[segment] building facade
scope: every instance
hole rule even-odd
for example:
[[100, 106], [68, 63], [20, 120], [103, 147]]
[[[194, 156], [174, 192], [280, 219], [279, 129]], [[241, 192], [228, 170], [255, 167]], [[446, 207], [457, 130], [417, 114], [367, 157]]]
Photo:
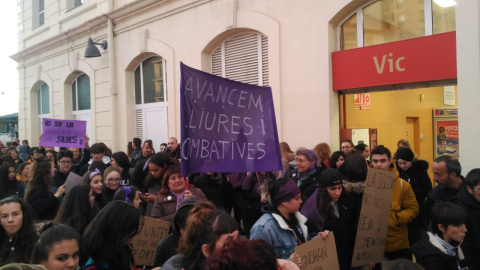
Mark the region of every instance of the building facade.
[[[139, 0], [18, 0], [19, 52], [12, 57], [19, 65], [19, 136], [34, 142], [41, 133], [41, 118], [77, 119], [88, 120], [87, 131], [93, 142], [103, 141], [115, 151], [126, 150], [127, 142], [134, 137], [153, 140], [156, 149], [171, 136], [180, 138], [180, 62], [201, 70], [240, 81], [272, 87], [275, 110], [280, 141], [286, 141], [294, 148], [301, 146], [312, 147], [319, 142], [325, 141], [335, 149], [339, 148], [339, 129], [343, 127], [341, 95], [349, 94], [348, 89], [334, 92], [332, 76], [332, 53], [340, 50], [366, 46], [377, 39], [375, 25], [363, 31], [365, 44], [358, 43], [358, 23], [353, 29], [352, 13], [356, 22], [375, 17], [375, 13], [357, 12], [378, 1], [353, 0]], [[480, 147], [475, 139], [480, 132], [475, 115], [479, 113], [480, 65], [480, 8], [479, 1], [458, 0], [454, 11], [456, 36], [457, 79], [449, 82], [457, 85], [460, 134], [460, 159], [466, 170], [477, 167], [475, 159], [468, 158], [480, 152]], [[413, 3], [433, 7], [432, 0], [382, 0], [383, 4], [377, 12], [386, 14], [390, 5], [411, 7]], [[86, 58], [84, 54], [88, 38], [99, 43], [105, 40], [108, 45], [105, 50], [98, 45], [101, 57]], [[409, 26], [409, 21], [398, 14], [391, 20], [406, 30]], [[394, 148], [389, 135], [378, 134], [378, 143]], [[406, 39], [423, 35], [414, 31], [394, 34]], [[424, 26], [423, 36], [436, 34], [434, 27], [427, 22]], [[424, 9], [417, 12], [415, 18], [425, 19], [426, 12], [434, 12]], [[381, 42], [396, 41], [384, 37]], [[412, 85], [417, 89], [423, 85]]]

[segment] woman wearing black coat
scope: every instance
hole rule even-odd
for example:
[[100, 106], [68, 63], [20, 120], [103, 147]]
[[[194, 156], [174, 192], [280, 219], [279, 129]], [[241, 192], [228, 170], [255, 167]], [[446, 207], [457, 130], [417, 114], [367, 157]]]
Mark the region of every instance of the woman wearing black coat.
[[399, 177], [410, 183], [418, 204], [419, 206], [419, 214], [412, 222], [408, 224], [409, 240], [411, 246], [422, 237], [423, 228], [425, 227], [425, 200], [428, 194], [432, 189], [432, 183], [428, 174], [429, 164], [423, 160], [418, 160], [414, 161], [414, 153], [408, 148], [399, 148], [395, 155], [397, 159], [397, 166], [399, 173]]

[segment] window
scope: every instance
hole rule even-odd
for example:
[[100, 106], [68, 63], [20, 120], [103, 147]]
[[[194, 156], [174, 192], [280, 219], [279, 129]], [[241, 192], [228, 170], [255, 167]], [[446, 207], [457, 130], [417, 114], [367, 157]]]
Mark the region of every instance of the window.
[[66, 0], [67, 7], [67, 11], [68, 11], [79, 6], [83, 4], [83, 0]]
[[32, 15], [32, 24], [33, 22], [32, 28], [34, 29], [38, 27], [43, 25], [45, 22], [45, 11], [44, 0], [33, 0], [32, 5], [32, 10], [33, 14]]
[[42, 132], [42, 119], [48, 117], [49, 117], [49, 89], [48, 85], [44, 83], [39, 89], [37, 93], [37, 97], [38, 111], [37, 110], [38, 116], [38, 129], [40, 135]]
[[91, 110], [90, 85], [90, 81], [89, 77], [85, 74], [80, 74], [75, 80], [72, 84], [72, 116], [74, 120], [81, 120], [86, 121], [87, 125], [86, 124], [87, 135], [91, 137]]
[[136, 115], [135, 120], [136, 136], [144, 140], [153, 139], [155, 151], [159, 151], [159, 145], [163, 142], [167, 142], [168, 138], [168, 117], [167, 113], [168, 109], [167, 103], [166, 76], [166, 61], [163, 57], [155, 56], [145, 60], [135, 69], [134, 74], [135, 107]]
[[438, 0], [429, 1], [417, 0], [380, 0], [363, 6], [358, 9], [344, 21], [339, 28], [340, 49], [342, 50], [391, 42], [447, 32], [451, 31], [455, 31], [455, 5], [440, 5]]
[[218, 46], [212, 54], [212, 74], [234, 80], [256, 85], [265, 86], [269, 86], [268, 55], [268, 38], [265, 36], [258, 33], [247, 33], [231, 37]]
[[89, 77], [85, 74], [83, 74], [77, 77], [72, 85], [72, 104], [73, 106], [72, 111], [90, 110], [91, 105], [90, 104], [90, 81]]

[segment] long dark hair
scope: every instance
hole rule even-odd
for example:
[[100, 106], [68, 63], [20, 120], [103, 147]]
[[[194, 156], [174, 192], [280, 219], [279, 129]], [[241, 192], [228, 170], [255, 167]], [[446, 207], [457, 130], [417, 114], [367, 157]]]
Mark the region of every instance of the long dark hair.
[[[16, 203], [20, 205], [23, 217], [22, 222], [22, 226], [16, 234], [17, 240], [14, 245], [15, 251], [17, 258], [17, 262], [30, 263], [31, 258], [34, 248], [34, 246], [38, 238], [37, 234], [34, 227], [34, 221], [33, 214], [28, 204], [23, 200], [17, 196], [11, 196], [7, 197], [0, 201], [0, 206], [10, 203]], [[5, 239], [7, 236], [7, 234], [3, 227], [4, 226], [0, 226], [0, 239]]]
[[112, 154], [112, 157], [118, 164], [122, 169], [127, 169], [133, 167], [128, 158], [127, 154], [125, 152], [119, 151], [121, 152], [116, 152]]
[[0, 199], [4, 198], [8, 196], [8, 190], [11, 189], [13, 190], [13, 194], [18, 190], [20, 186], [18, 182], [14, 177], [14, 181], [10, 181], [8, 177], [9, 171], [10, 168], [14, 168], [16, 167], [12, 164], [8, 163], [3, 163], [0, 167]]
[[28, 203], [28, 199], [33, 186], [46, 186], [49, 190], [53, 183], [53, 179], [51, 175], [51, 166], [53, 161], [48, 158], [44, 158], [43, 155], [38, 155], [34, 160], [34, 161], [31, 165], [30, 169], [29, 178], [30, 179], [26, 187], [25, 193], [24, 197], [26, 202]]
[[90, 201], [90, 193], [91, 189], [90, 185], [82, 184], [83, 185], [74, 186], [67, 192], [58, 212], [55, 219], [55, 223], [59, 223], [67, 225], [73, 228], [81, 235], [82, 235], [85, 229], [91, 221], [95, 217], [96, 213], [95, 208], [91, 206]]
[[140, 222], [143, 222], [140, 211], [131, 204], [121, 201], [112, 201], [105, 206], [97, 215], [87, 227], [82, 238], [82, 248], [86, 251], [88, 256], [93, 259], [96, 269], [102, 269], [102, 263], [108, 263], [109, 269], [130, 270], [131, 266], [132, 251], [128, 244], [128, 239], [136, 235], [139, 230]]
[[140, 187], [144, 187], [148, 188], [153, 186], [157, 181], [159, 185], [163, 179], [163, 173], [159, 179], [155, 179], [149, 171], [148, 163], [154, 164], [162, 168], [167, 168], [171, 166], [180, 166], [179, 162], [171, 157], [168, 153], [164, 152], [160, 152], [153, 155], [147, 160], [143, 162], [138, 162], [135, 168], [134, 174], [135, 176], [135, 186]]
[[338, 169], [336, 165], [336, 163], [340, 157], [343, 157], [345, 161], [346, 157], [346, 154], [342, 151], [335, 151], [331, 156], [329, 160], [330, 168], [334, 168]]
[[59, 243], [66, 240], [75, 240], [78, 244], [79, 240], [78, 232], [69, 226], [62, 224], [49, 224], [43, 231], [41, 234], [37, 244], [36, 244], [34, 253], [33, 258], [33, 263], [39, 264], [43, 261], [48, 260], [49, 254], [55, 244]]

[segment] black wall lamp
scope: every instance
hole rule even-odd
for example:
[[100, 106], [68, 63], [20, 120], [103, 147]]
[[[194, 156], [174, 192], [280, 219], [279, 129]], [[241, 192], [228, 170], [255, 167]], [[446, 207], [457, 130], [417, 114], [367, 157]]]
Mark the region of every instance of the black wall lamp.
[[89, 37], [88, 42], [85, 52], [85, 55], [84, 55], [86, 58], [97, 57], [101, 56], [101, 54], [99, 50], [95, 45], [101, 45], [101, 46], [105, 51], [107, 48], [107, 41], [104, 40], [100, 43], [96, 43], [90, 38]]

